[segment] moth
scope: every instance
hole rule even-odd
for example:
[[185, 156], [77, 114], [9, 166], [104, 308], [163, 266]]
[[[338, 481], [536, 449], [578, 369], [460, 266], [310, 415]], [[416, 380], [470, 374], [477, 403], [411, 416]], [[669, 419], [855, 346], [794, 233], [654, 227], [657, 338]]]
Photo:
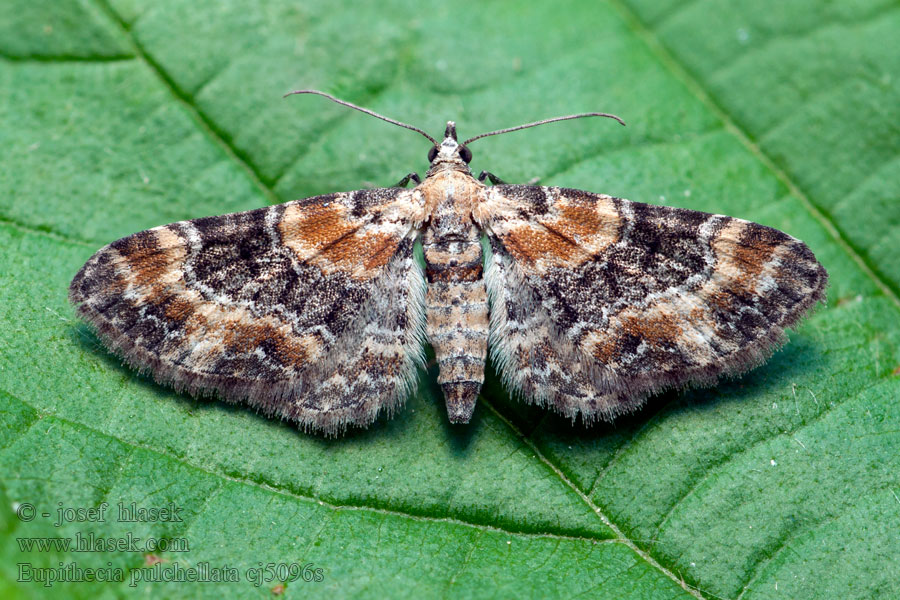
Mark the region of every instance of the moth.
[[[178, 222], [136, 233], [109, 244], [91, 257], [72, 280], [68, 297], [106, 345], [136, 369], [150, 372], [156, 381], [195, 395], [215, 395], [330, 436], [371, 423], [382, 413], [392, 414], [414, 389], [426, 339], [433, 348], [450, 423], [468, 423], [482, 385], [487, 351], [508, 388], [526, 400], [589, 423], [637, 410], [648, 396], [668, 388], [713, 385], [721, 376], [739, 374], [763, 362], [785, 338], [784, 332], [824, 298], [827, 273], [804, 242], [769, 227], [727, 216], [646, 204], [569, 188], [506, 184], [490, 173], [472, 176], [470, 144], [477, 139], [556, 121], [589, 116], [617, 117], [600, 112], [570, 115], [486, 133], [459, 143], [451, 120], [440, 143], [420, 129], [315, 90], [296, 90], [321, 96], [424, 135], [431, 143], [425, 179], [412, 172], [393, 187], [327, 194], [245, 212]], [[413, 255], [417, 242], [424, 250], [424, 271]]]

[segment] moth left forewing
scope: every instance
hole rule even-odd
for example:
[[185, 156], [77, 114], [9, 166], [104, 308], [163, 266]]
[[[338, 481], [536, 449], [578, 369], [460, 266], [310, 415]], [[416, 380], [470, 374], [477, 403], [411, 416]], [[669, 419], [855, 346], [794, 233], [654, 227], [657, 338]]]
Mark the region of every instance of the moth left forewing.
[[137, 368], [150, 371], [156, 380], [195, 394], [216, 393], [231, 401], [245, 401], [263, 412], [299, 422], [303, 426], [334, 434], [350, 424], [367, 425], [382, 411], [392, 411], [414, 385], [416, 365], [421, 363], [424, 278], [411, 253], [421, 212], [414, 191], [391, 188], [326, 195], [247, 212], [176, 223], [131, 235], [98, 251], [77, 274], [70, 287], [70, 298], [81, 316], [93, 324], [106, 344]]
[[774, 229], [739, 219], [682, 209], [654, 206], [566, 188], [502, 185], [487, 188], [476, 218], [488, 233], [493, 253], [486, 276], [491, 302], [491, 354], [508, 383], [529, 400], [548, 405], [573, 418], [580, 412], [587, 421], [637, 409], [648, 394], [670, 387], [711, 384], [723, 375], [740, 373], [764, 361], [782, 340], [784, 329], [795, 324], [823, 296], [828, 275], [803, 243]]

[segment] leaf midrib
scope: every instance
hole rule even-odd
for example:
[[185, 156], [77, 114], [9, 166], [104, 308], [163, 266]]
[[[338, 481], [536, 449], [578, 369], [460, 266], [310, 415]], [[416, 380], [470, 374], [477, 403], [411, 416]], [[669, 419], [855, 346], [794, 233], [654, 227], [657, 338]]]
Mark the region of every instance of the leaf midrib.
[[[328, 508], [334, 511], [363, 511], [430, 523], [440, 523], [463, 526], [483, 531], [531, 539], [550, 539], [596, 543], [625, 543], [624, 539], [584, 536], [578, 536], [547, 532], [518, 531], [452, 517], [434, 517], [362, 504], [336, 504], [312, 495], [307, 495], [248, 478], [242, 478], [220, 471], [210, 470], [163, 449], [125, 439], [84, 423], [49, 413], [4, 389], [0, 389], [0, 392], [31, 409], [34, 415], [30, 423], [20, 429], [15, 437], [11, 437], [8, 444], [2, 448], [7, 448], [26, 435], [40, 423], [57, 423], [66, 425], [74, 429], [89, 432], [93, 435], [117, 442], [133, 450], [142, 450], [166, 458], [205, 475], [223, 480], [253, 487], [291, 499]], [[127, 457], [118, 468], [116, 478], [124, 471]], [[115, 479], [109, 487], [114, 487]]]

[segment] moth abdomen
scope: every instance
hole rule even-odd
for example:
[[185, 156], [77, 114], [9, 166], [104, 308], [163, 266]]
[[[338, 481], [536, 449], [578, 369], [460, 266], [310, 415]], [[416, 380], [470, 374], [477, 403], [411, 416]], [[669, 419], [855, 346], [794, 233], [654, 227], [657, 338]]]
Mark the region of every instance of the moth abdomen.
[[434, 349], [439, 369], [438, 382], [442, 387], [450, 421], [454, 423], [464, 423], [470, 420], [484, 377], [484, 367], [487, 350], [488, 326], [488, 310], [486, 289], [482, 276], [482, 251], [475, 228], [467, 240], [438, 241], [428, 236], [424, 244], [428, 289], [426, 294], [427, 336]]
[[430, 243], [425, 247], [426, 269], [426, 279], [429, 283], [436, 282], [456, 282], [467, 281], [472, 282], [481, 280], [483, 275], [483, 254], [480, 244], [477, 240], [443, 241]]

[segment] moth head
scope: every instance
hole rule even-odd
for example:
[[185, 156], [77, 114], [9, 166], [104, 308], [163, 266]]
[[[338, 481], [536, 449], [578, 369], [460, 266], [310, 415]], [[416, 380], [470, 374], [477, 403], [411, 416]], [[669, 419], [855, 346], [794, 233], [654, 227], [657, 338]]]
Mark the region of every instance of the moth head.
[[429, 150], [428, 159], [429, 163], [434, 163], [437, 158], [443, 161], [462, 161], [467, 164], [472, 160], [472, 154], [468, 147], [458, 142], [454, 121], [448, 121], [444, 138], [440, 145], [435, 145]]

